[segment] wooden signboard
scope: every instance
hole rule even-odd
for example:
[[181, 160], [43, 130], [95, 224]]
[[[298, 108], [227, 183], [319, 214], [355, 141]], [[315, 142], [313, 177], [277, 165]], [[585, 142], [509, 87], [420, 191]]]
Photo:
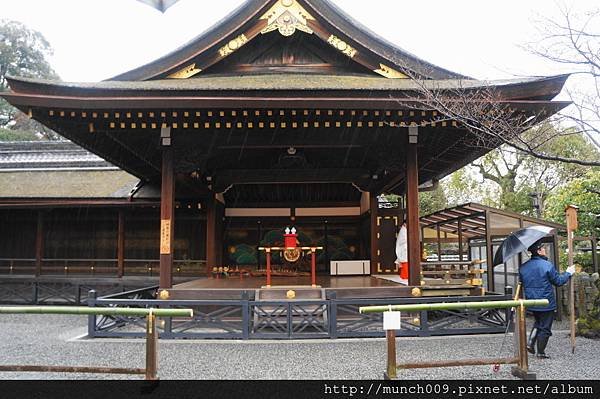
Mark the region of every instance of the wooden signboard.
[[165, 219], [161, 219], [160, 250], [160, 255], [167, 254], [171, 254], [171, 220]]
[[574, 205], [568, 205], [566, 208], [565, 213], [566, 211], [566, 216], [567, 230], [571, 231], [576, 230], [577, 230], [578, 227], [577, 214], [578, 207]]

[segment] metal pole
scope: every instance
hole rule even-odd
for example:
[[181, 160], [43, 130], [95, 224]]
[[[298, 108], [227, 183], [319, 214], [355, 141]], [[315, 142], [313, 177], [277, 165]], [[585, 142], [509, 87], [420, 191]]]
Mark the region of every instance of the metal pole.
[[529, 300], [509, 300], [497, 301], [465, 302], [443, 303], [429, 303], [413, 304], [395, 305], [373, 306], [359, 307], [359, 313], [381, 313], [387, 311], [421, 311], [426, 310], [430, 311], [445, 310], [458, 310], [473, 309], [496, 308], [509, 308], [519, 306], [523, 306], [527, 307], [536, 306], [540, 307], [545, 306], [549, 303], [547, 299], [533, 299]]
[[267, 283], [267, 287], [271, 287], [271, 251], [270, 247], [265, 249], [266, 255], [266, 273]]
[[152, 312], [147, 315], [146, 342], [146, 365], [145, 380], [157, 380], [157, 344], [156, 321], [156, 316]]
[[164, 309], [142, 308], [126, 308], [104, 307], [79, 307], [75, 306], [71, 307], [63, 306], [0, 306], [0, 314], [55, 314], [78, 315], [107, 315], [142, 316], [146, 316], [151, 313], [160, 317], [193, 317], [193, 309]]
[[386, 379], [393, 379], [397, 378], [396, 353], [395, 330], [386, 330], [387, 348], [387, 370], [385, 375]]
[[316, 287], [316, 248], [311, 248], [311, 281], [312, 287]]

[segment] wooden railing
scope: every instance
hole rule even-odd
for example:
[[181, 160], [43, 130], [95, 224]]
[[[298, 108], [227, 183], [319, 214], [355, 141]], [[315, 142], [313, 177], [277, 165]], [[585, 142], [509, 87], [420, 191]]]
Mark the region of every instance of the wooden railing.
[[[44, 258], [41, 262], [41, 275], [59, 276], [57, 275], [70, 276], [82, 275], [91, 276], [118, 276], [118, 259], [82, 259], [70, 258], [66, 259], [56, 258]], [[26, 258], [0, 258], [0, 275], [35, 275], [36, 269], [36, 259]], [[124, 259], [124, 276], [157, 276], [159, 272], [159, 259]], [[206, 273], [206, 260], [175, 260], [173, 267], [173, 276], [198, 276]]]
[[421, 280], [426, 285], [464, 285], [479, 286], [483, 285], [482, 274], [486, 271], [478, 266], [482, 262], [466, 261], [445, 261], [421, 262]]

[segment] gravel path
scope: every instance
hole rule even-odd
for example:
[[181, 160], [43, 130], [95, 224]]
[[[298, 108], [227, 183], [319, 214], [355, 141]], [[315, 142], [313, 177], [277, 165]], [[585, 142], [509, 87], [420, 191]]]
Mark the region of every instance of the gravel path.
[[[163, 340], [159, 341], [159, 378], [163, 379], [382, 379], [386, 359], [384, 339], [270, 341], [179, 340], [175, 341]], [[144, 340], [89, 339], [81, 338], [86, 332], [86, 317], [79, 316], [34, 315], [0, 315], [0, 364], [33, 364], [128, 367], [144, 367]], [[503, 335], [480, 335], [428, 338], [398, 338], [397, 343], [399, 361], [437, 360], [476, 357], [493, 357], [510, 355], [513, 341], [512, 335], [507, 337], [504, 352], [500, 353]], [[547, 350], [552, 359], [542, 361], [534, 358], [530, 360], [530, 368], [537, 373], [539, 379], [600, 379], [600, 342], [578, 337], [576, 354], [571, 355], [568, 331], [556, 330]], [[399, 372], [401, 379], [511, 379], [510, 366], [504, 365], [498, 373], [493, 373], [490, 366], [462, 367], [413, 370]], [[112, 379], [127, 378], [138, 379], [142, 377], [116, 375], [0, 372], [0, 379]]]

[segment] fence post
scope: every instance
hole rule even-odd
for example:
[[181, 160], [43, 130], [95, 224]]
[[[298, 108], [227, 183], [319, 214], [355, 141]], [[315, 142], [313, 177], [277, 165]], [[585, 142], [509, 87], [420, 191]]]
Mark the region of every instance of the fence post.
[[517, 307], [517, 333], [515, 334], [517, 338], [518, 364], [517, 366], [511, 368], [511, 374], [522, 379], [531, 380], [536, 379], [536, 374], [529, 371], [528, 364], [528, 354], [526, 348], [526, 343], [527, 339], [526, 334], [525, 306], [521, 305]]
[[288, 339], [291, 339], [293, 336], [293, 328], [292, 307], [292, 302], [287, 301], [285, 304], [287, 308], [287, 325]]
[[147, 316], [146, 341], [146, 367], [145, 380], [157, 380], [157, 363], [158, 359], [157, 354], [157, 340], [156, 317], [151, 311]]
[[[241, 297], [242, 319], [242, 339], [249, 339], [250, 331], [250, 311], [249, 296], [248, 291], [243, 291]], [[241, 276], [241, 271], [240, 274]]]
[[420, 311], [420, 317], [419, 324], [420, 332], [419, 336], [430, 336], [431, 334], [429, 330], [428, 315], [428, 311], [426, 310], [422, 310], [424, 311]]
[[[88, 337], [90, 338], [94, 338], [95, 336], [96, 320], [96, 315], [88, 315]], [[88, 307], [95, 307], [96, 305], [97, 292], [94, 290], [90, 290], [88, 293], [88, 297], [87, 301]]]
[[395, 330], [386, 330], [387, 352], [387, 367], [386, 372], [384, 375], [384, 379], [397, 379], [397, 364], [396, 355]]
[[162, 338], [169, 339], [175, 338], [174, 337], [172, 330], [172, 317], [164, 317], [163, 319], [164, 323], [163, 334]]
[[[172, 327], [172, 317], [163, 317], [161, 318], [162, 324], [162, 332], [158, 329], [158, 325], [156, 329], [157, 334], [157, 338], [169, 339], [173, 338], [171, 333]], [[170, 309], [172, 308], [170, 304], [159, 304], [155, 306], [158, 308], [165, 308]], [[158, 323], [158, 318], [157, 321]]]
[[75, 302], [76, 306], [80, 306], [81, 304], [81, 286], [78, 284], [76, 284], [75, 287], [76, 294], [75, 295]]
[[33, 284], [33, 293], [32, 304], [38, 304], [38, 281], [35, 281]]
[[[505, 311], [505, 319], [506, 323], [510, 326], [509, 331], [514, 333], [515, 329], [515, 323], [512, 323], [512, 318], [514, 313], [512, 309], [511, 308], [507, 308], [503, 311]], [[505, 286], [505, 299], [510, 300], [514, 299], [513, 298], [513, 288], [510, 286]]]
[[334, 291], [329, 294], [329, 299], [327, 302], [327, 308], [329, 323], [329, 334], [331, 339], [337, 339], [337, 293]]

